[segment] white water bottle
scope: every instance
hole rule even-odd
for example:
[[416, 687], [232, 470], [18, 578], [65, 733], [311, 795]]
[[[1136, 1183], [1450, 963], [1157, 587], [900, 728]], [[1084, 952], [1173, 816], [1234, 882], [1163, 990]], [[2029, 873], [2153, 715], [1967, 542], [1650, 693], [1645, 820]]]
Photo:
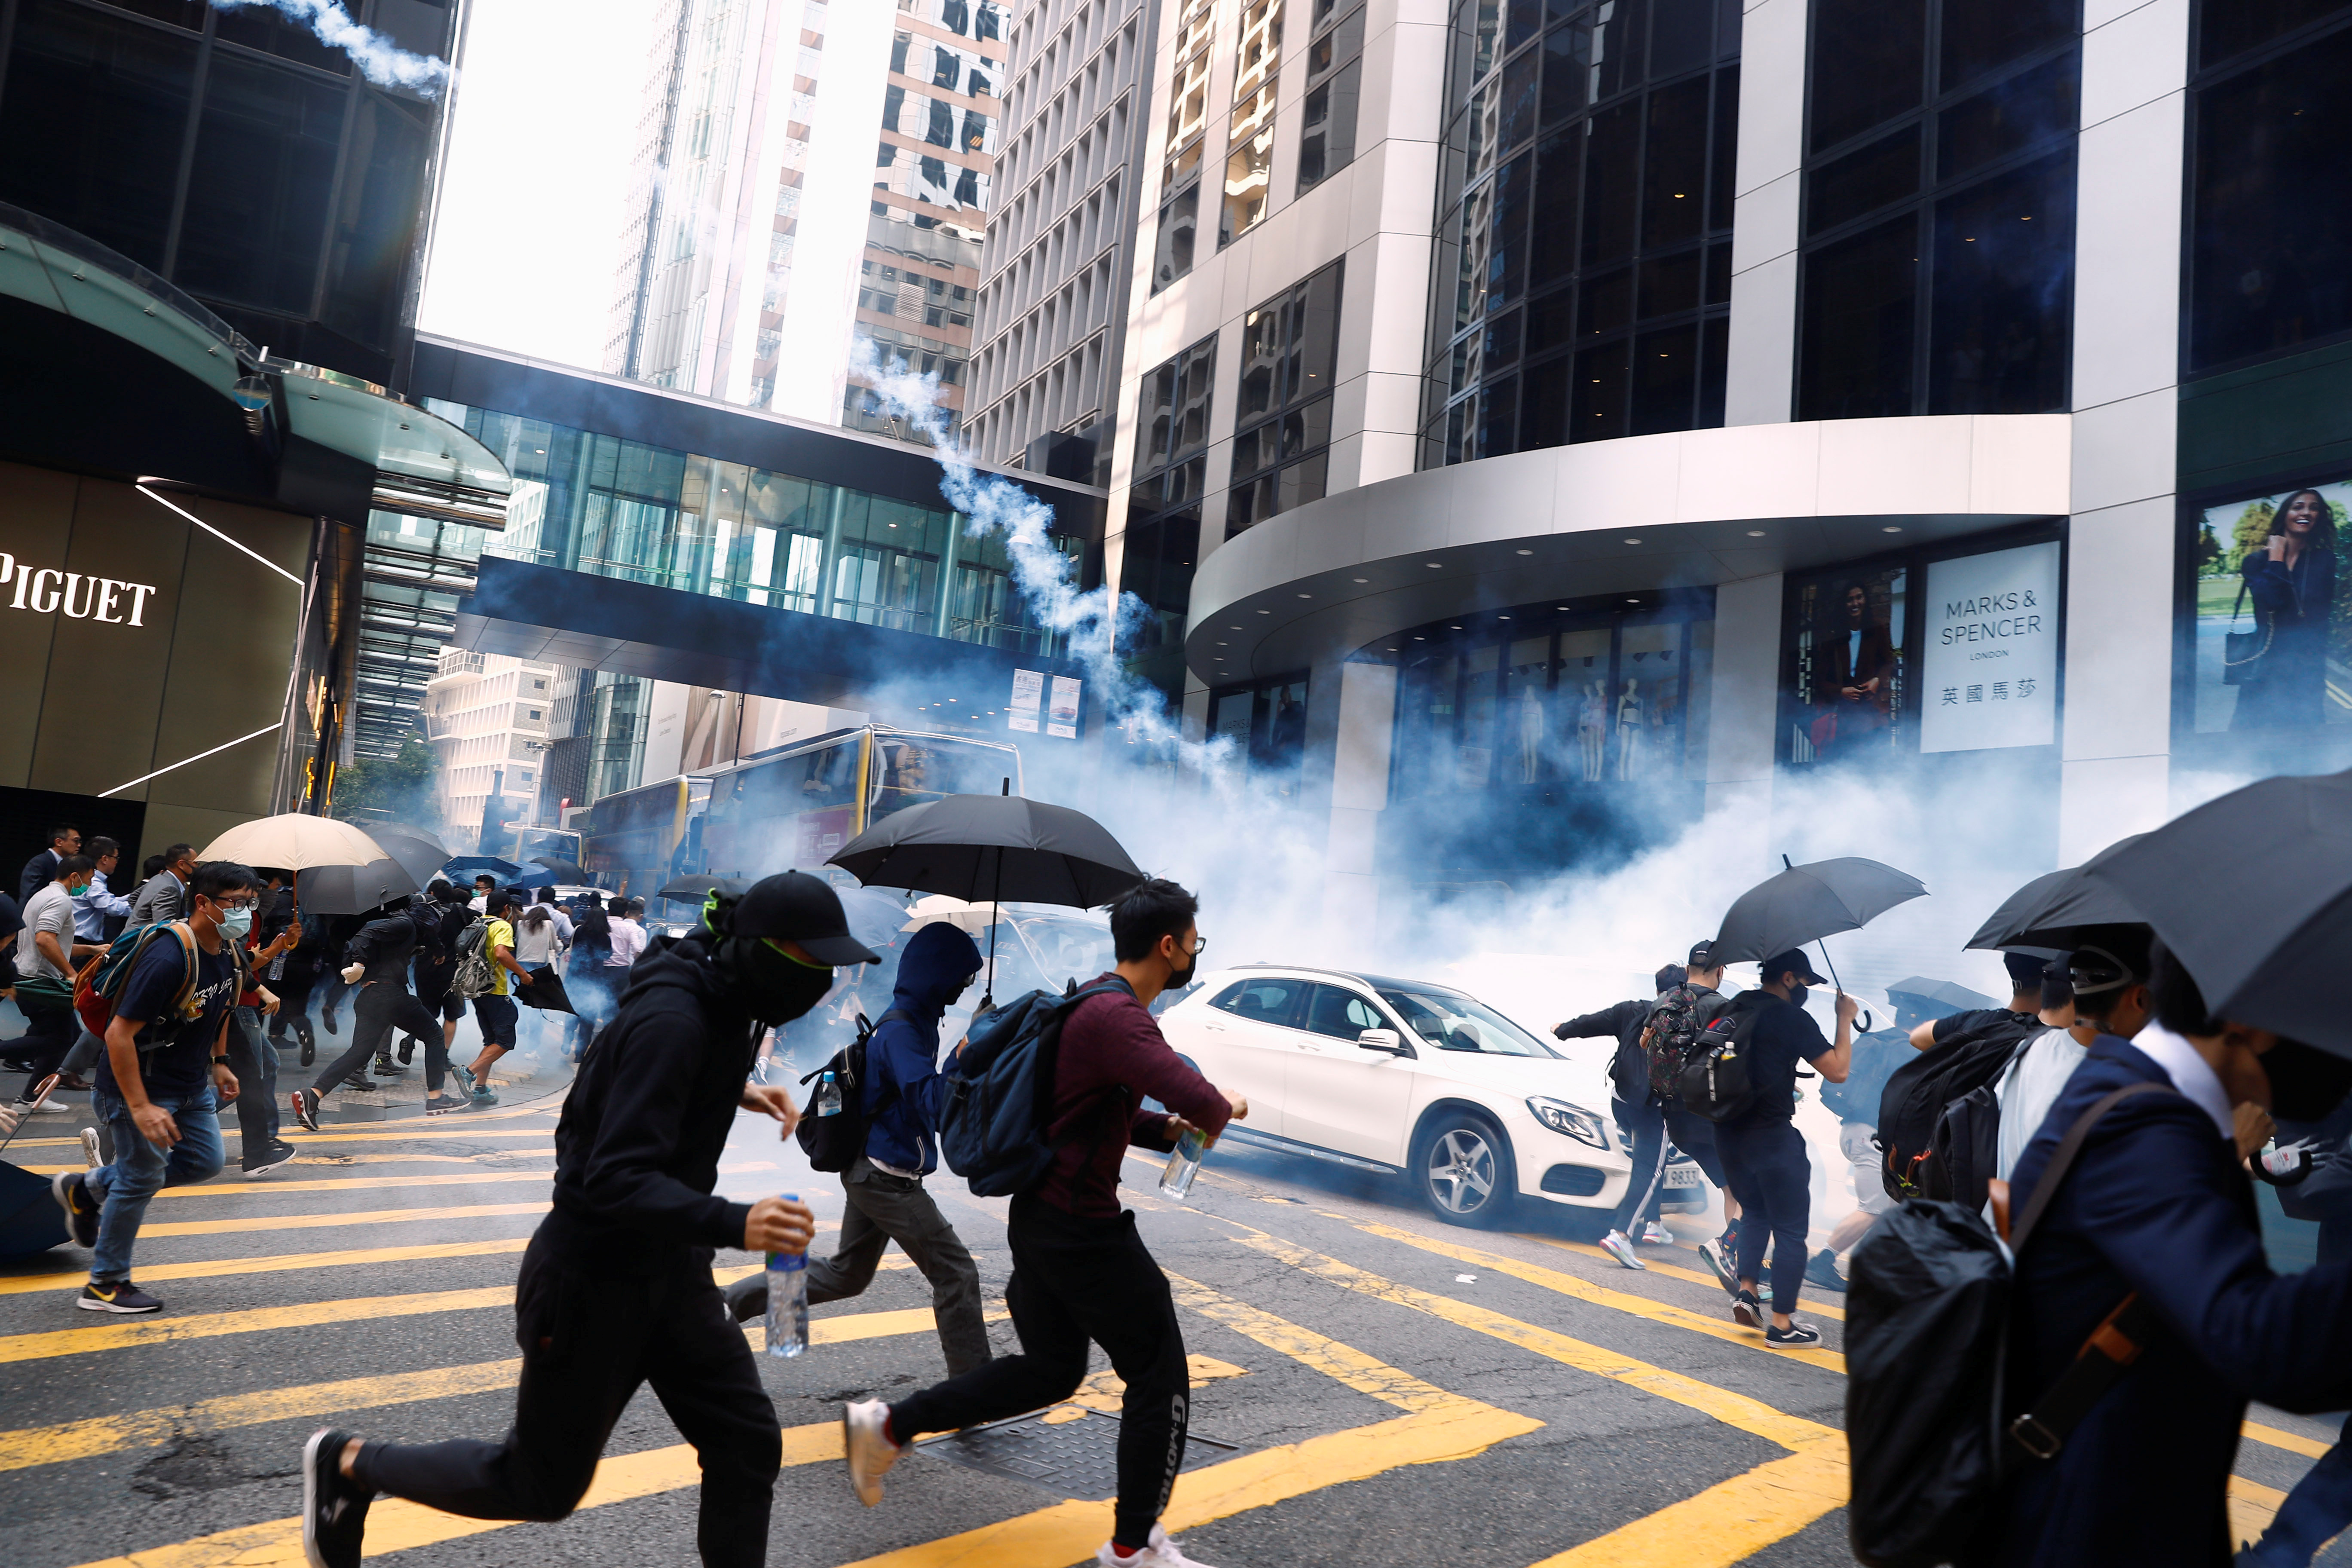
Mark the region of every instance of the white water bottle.
[[[765, 1353], [775, 1358], [794, 1358], [804, 1352], [809, 1345], [806, 1287], [806, 1257], [804, 1253], [770, 1253], [766, 1264]], [[797, 1194], [783, 1194], [786, 1201], [797, 1201]]]
[[840, 1114], [843, 1110], [843, 1099], [835, 1073], [826, 1070], [822, 1076], [812, 1107], [812, 1115], [821, 1118]]
[[1189, 1129], [1179, 1137], [1165, 1166], [1159, 1188], [1163, 1195], [1181, 1201], [1186, 1198], [1202, 1164], [1207, 1141], [1205, 1136], [1199, 1129]]

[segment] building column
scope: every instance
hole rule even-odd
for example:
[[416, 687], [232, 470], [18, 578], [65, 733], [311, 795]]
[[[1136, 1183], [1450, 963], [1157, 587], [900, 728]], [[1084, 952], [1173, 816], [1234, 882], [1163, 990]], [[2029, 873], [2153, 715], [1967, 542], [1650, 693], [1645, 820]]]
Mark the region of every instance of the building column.
[[1379, 819], [1388, 802], [1398, 673], [1393, 666], [1349, 661], [1337, 670], [1339, 690], [1336, 731], [1333, 737], [1329, 821], [1325, 858], [1324, 894], [1326, 929], [1370, 931], [1376, 928], [1380, 889], [1375, 860]]
[[1798, 249], [1809, 0], [1750, 0], [1742, 17], [1740, 101], [1734, 210], [1734, 252], [1725, 424], [1731, 426], [1784, 422], [1792, 418], [1798, 288]]
[[1782, 574], [1777, 573], [1720, 584], [1716, 591], [1714, 659], [1708, 706], [1706, 811], [1711, 826], [1736, 834], [1740, 844], [1751, 844], [1759, 867], [1769, 845], [1780, 693]]
[[2168, 816], [2177, 522], [2175, 495], [2185, 93], [2189, 25], [2187, 0], [2088, 0], [2083, 53], [2072, 380], [2074, 411], [2059, 847], [2061, 864], [2075, 864], [2120, 837], [2158, 826]]

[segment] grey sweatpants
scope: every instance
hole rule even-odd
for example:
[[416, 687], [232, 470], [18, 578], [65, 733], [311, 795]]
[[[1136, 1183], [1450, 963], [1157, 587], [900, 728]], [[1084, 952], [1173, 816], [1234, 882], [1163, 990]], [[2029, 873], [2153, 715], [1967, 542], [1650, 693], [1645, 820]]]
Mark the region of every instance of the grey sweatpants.
[[[937, 1330], [950, 1378], [991, 1361], [979, 1278], [974, 1260], [920, 1181], [882, 1173], [861, 1156], [842, 1174], [846, 1205], [837, 1246], [831, 1258], [811, 1258], [807, 1270], [807, 1300], [812, 1305], [859, 1296], [869, 1287], [887, 1245], [895, 1241], [931, 1284]], [[728, 1286], [726, 1294], [739, 1321], [765, 1312], [767, 1289], [764, 1271]]]

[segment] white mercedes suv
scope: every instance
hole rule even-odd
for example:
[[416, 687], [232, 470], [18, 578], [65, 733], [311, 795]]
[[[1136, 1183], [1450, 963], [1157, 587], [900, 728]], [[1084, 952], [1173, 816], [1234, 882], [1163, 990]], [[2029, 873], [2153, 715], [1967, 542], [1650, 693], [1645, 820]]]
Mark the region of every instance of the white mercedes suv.
[[1246, 1094], [1251, 1114], [1225, 1133], [1240, 1142], [1406, 1175], [1439, 1218], [1463, 1226], [1498, 1224], [1517, 1197], [1604, 1210], [1621, 1201], [1631, 1160], [1608, 1114], [1608, 1087], [1601, 1068], [1570, 1058], [1464, 992], [1433, 984], [1306, 967], [1253, 964], [1203, 975], [1192, 992], [1160, 1016], [1160, 1026], [1171, 1046], [1215, 1084]]

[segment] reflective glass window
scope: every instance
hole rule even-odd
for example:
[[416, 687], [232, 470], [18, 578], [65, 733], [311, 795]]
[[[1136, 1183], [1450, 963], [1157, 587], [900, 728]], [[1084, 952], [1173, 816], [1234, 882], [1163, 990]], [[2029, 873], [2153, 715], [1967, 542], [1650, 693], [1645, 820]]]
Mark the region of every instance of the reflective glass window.
[[174, 273], [179, 284], [203, 295], [308, 316], [317, 282], [349, 92], [342, 85], [226, 51], [215, 51], [209, 67]]
[[1326, 486], [1344, 262], [1335, 262], [1244, 314], [1239, 397], [1223, 534], [1228, 539], [1274, 515], [1323, 497]]

